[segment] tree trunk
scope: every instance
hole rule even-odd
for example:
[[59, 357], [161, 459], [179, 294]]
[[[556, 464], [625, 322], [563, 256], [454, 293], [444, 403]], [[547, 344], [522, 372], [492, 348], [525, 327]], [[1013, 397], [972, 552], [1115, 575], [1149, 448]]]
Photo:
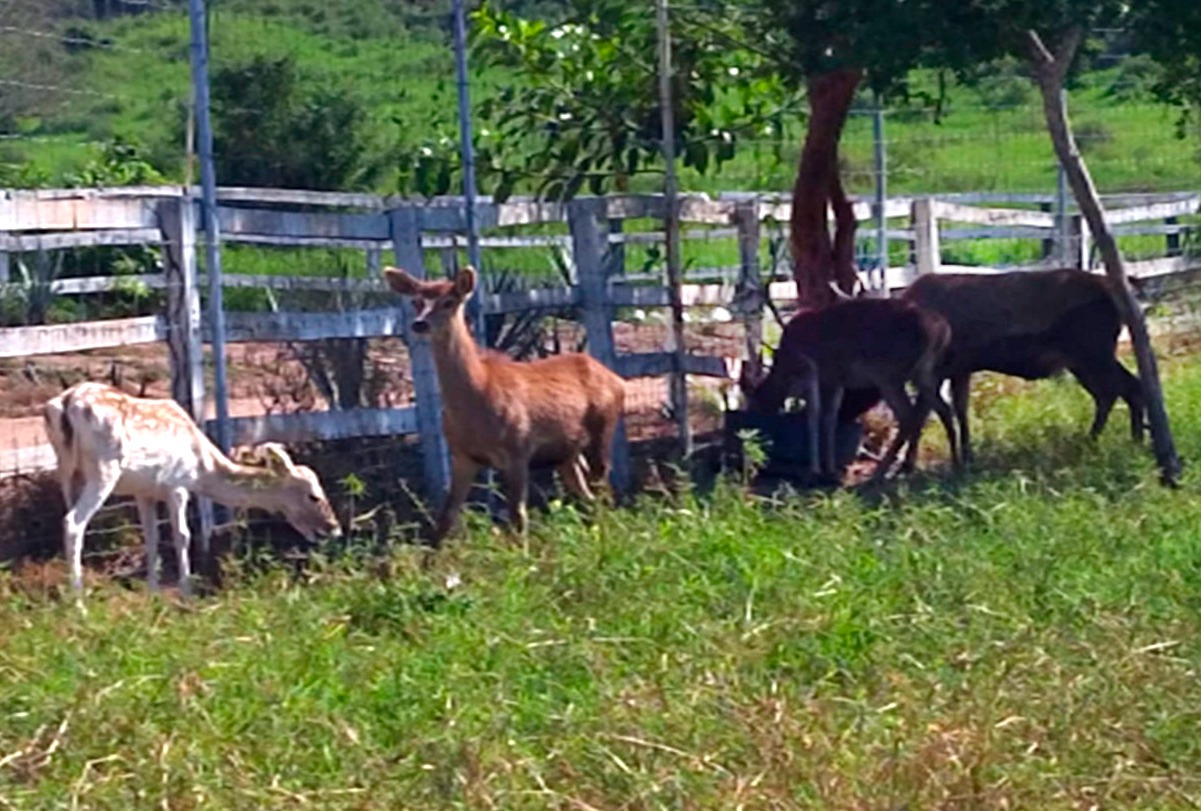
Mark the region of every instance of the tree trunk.
[[1175, 448], [1158, 373], [1157, 363], [1143, 316], [1127, 279], [1122, 255], [1105, 220], [1098, 193], [1076, 143], [1070, 127], [1063, 87], [1065, 76], [1084, 34], [1083, 28], [1077, 26], [1068, 32], [1053, 56], [1034, 30], [1028, 33], [1035, 80], [1041, 93], [1049, 133], [1078, 205], [1095, 239], [1108, 275], [1116, 289], [1116, 303], [1130, 333], [1146, 404], [1155, 456], [1165, 484], [1175, 486], [1180, 475], [1181, 464]]
[[[793, 191], [790, 240], [799, 299], [802, 306], [825, 306], [835, 298], [828, 284], [833, 281], [848, 294], [852, 293], [855, 279], [854, 258], [854, 234], [856, 225], [850, 204], [841, 183], [838, 158], [838, 143], [857, 87], [862, 78], [863, 71], [847, 69], [814, 76], [807, 83], [810, 118]], [[827, 217], [831, 205], [835, 213], [836, 231], [832, 242]]]

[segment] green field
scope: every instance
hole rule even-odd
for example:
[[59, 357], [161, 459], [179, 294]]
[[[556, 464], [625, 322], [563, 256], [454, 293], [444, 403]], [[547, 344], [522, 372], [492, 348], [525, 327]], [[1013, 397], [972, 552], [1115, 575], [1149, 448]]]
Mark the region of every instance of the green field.
[[[241, 2], [219, 4], [212, 18], [212, 53], [215, 67], [243, 63], [256, 55], [292, 55], [302, 67], [304, 81], [332, 85], [362, 101], [369, 112], [365, 128], [370, 147], [368, 162], [379, 167], [371, 182], [378, 191], [394, 191], [396, 176], [392, 156], [397, 146], [437, 135], [455, 135], [453, 62], [450, 49], [434, 24], [444, 20], [434, 13], [393, 14], [377, 2], [347, 3], [340, 15], [297, 0], [263, 5]], [[63, 88], [44, 113], [15, 122], [15, 137], [3, 142], [5, 160], [32, 162], [46, 182], [57, 182], [87, 161], [97, 145], [118, 136], [146, 146], [155, 166], [172, 180], [183, 179], [184, 151], [180, 126], [188, 97], [188, 28], [183, 13], [165, 12], [77, 25], [93, 43], [65, 57], [69, 70], [52, 80]], [[1054, 162], [1033, 89], [1011, 66], [983, 88], [950, 87], [948, 102], [940, 117], [917, 103], [891, 106], [886, 114], [890, 190], [896, 194], [966, 191], [1051, 192], [1054, 187]], [[1178, 138], [1176, 110], [1151, 100], [1144, 66], [1138, 60], [1083, 75], [1071, 94], [1072, 111], [1085, 153], [1102, 191], [1147, 191], [1196, 187], [1199, 145], [1195, 123]], [[685, 171], [683, 185], [692, 190], [789, 189], [804, 122], [798, 119], [785, 135], [783, 151], [775, 149], [769, 137], [743, 144], [736, 159], [708, 177]], [[844, 175], [855, 192], [867, 193], [873, 186], [871, 119], [862, 111], [853, 114], [844, 137]], [[472, 89], [477, 102], [506, 80], [491, 69], [473, 74]], [[933, 90], [933, 76], [917, 75], [914, 90]], [[37, 83], [48, 79], [31, 67], [17, 80]], [[635, 186], [655, 187], [654, 175], [637, 179]]]
[[[301, 575], [279, 563], [231, 574], [222, 592], [184, 607], [111, 584], [92, 591], [86, 618], [17, 575], [0, 577], [0, 806], [7, 808], [805, 808], [1189, 808], [1201, 801], [1199, 774], [1201, 507], [1195, 470], [1175, 492], [1157, 486], [1147, 451], [1131, 452], [1121, 409], [1097, 446], [1084, 441], [1088, 399], [1073, 383], [1052, 380], [1004, 397], [984, 384], [976, 400], [978, 467], [959, 481], [937, 471], [870, 499], [850, 492], [763, 501], [728, 480], [711, 493], [644, 499], [635, 508], [603, 511], [592, 520], [563, 504], [535, 515], [527, 547], [500, 538], [478, 520], [425, 571], [411, 547], [314, 563]], [[1201, 394], [1201, 364], [1191, 357], [1166, 362], [1166, 387], [1183, 456], [1201, 456], [1201, 420], [1190, 406]]]

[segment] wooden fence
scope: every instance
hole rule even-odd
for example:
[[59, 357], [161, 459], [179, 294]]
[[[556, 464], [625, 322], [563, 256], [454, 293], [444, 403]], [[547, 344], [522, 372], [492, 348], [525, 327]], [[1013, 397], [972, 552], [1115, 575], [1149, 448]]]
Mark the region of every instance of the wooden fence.
[[[198, 208], [194, 191], [174, 186], [101, 190], [8, 191], [0, 201], [0, 291], [20, 285], [10, 279], [13, 255], [100, 246], [150, 245], [162, 248], [163, 272], [131, 277], [62, 278], [48, 283], [56, 295], [83, 295], [118, 289], [133, 282], [165, 290], [166, 311], [153, 316], [0, 329], [0, 359], [163, 342], [169, 347], [172, 395], [199, 421], [204, 419], [203, 348], [209, 337], [200, 307], [201, 276], [196, 259]], [[662, 241], [661, 230], [626, 232], [621, 224], [634, 220], [663, 220], [664, 200], [653, 194], [578, 199], [565, 204], [520, 200], [477, 206], [484, 248], [537, 247], [557, 250], [571, 270], [571, 284], [483, 296], [486, 313], [510, 313], [554, 307], [578, 310], [590, 353], [627, 378], [676, 374], [726, 377], [725, 358], [688, 354], [682, 346], [666, 352], [618, 354], [612, 326], [617, 308], [667, 307], [669, 293], [659, 277], [633, 274], [611, 260], [613, 246]], [[388, 251], [411, 273], [424, 276], [430, 251], [453, 252], [464, 243], [465, 217], [460, 199], [440, 199], [421, 204], [371, 195], [259, 189], [222, 189], [219, 194], [220, 232], [225, 243], [362, 250], [372, 278], [225, 275], [224, 286], [335, 291], [383, 291], [378, 272]], [[227, 313], [227, 343], [402, 336], [409, 347], [415, 396], [414, 406], [234, 418], [231, 431], [235, 442], [331, 440], [365, 436], [418, 434], [426, 481], [436, 493], [449, 476], [438, 388], [428, 344], [410, 339], [408, 304], [397, 298], [387, 306], [341, 313], [317, 312]], [[957, 239], [1034, 238], [1044, 243], [1042, 266], [1091, 267], [1088, 233], [1078, 215], [1047, 212], [1049, 197], [952, 195], [888, 200], [885, 215], [907, 226], [888, 230], [887, 239], [909, 244], [910, 262], [883, 272], [889, 289], [901, 288], [919, 273], [967, 270], [985, 273], [996, 269], [943, 265], [941, 245]], [[777, 301], [795, 298], [795, 286], [775, 267], [763, 269], [763, 245], [769, 235], [785, 236], [789, 201], [752, 195], [688, 196], [680, 201], [685, 239], [737, 241], [737, 266], [691, 270], [682, 292], [685, 306], [726, 305], [746, 327], [747, 352], [759, 351], [765, 295]], [[1131, 275], [1146, 277], [1188, 271], [1199, 265], [1178, 250], [1190, 226], [1179, 221], [1197, 214], [1201, 197], [1192, 193], [1108, 197], [1109, 219], [1120, 235], [1163, 235], [1165, 256], [1131, 264]], [[48, 467], [53, 461], [47, 447], [22, 450], [18, 459], [0, 459], [0, 472]], [[623, 440], [614, 459], [618, 485], [628, 482], [630, 464]], [[505, 229], [544, 224], [553, 234], [506, 234]], [[860, 222], [876, 216], [869, 203], [859, 202], [854, 211]]]

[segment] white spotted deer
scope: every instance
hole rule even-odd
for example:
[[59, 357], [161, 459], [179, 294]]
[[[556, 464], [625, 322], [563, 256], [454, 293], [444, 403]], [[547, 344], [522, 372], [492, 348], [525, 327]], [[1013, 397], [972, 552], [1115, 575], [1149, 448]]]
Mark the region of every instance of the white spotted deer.
[[135, 397], [101, 383], [85, 382], [72, 387], [45, 403], [42, 418], [57, 460], [57, 471], [67, 509], [64, 524], [64, 542], [72, 589], [82, 592], [82, 547], [88, 523], [111, 495], [135, 498], [144, 535], [149, 587], [158, 589], [158, 541], [157, 502], [167, 502], [178, 563], [181, 594], [190, 593], [190, 535], [185, 511], [192, 492], [229, 507], [256, 508], [281, 514], [307, 539], [341, 535], [340, 526], [316, 474], [310, 468], [295, 464], [282, 446], [268, 443], [256, 449], [262, 464], [241, 464], [228, 458], [208, 439], [182, 407], [172, 400]]
[[594, 497], [588, 482], [604, 484], [610, 474], [612, 443], [624, 409], [625, 387], [623, 379], [587, 354], [569, 353], [527, 362], [516, 361], [501, 353], [478, 347], [464, 318], [464, 305], [476, 287], [476, 272], [467, 266], [452, 280], [422, 281], [397, 268], [385, 268], [384, 277], [395, 292], [411, 299], [415, 310], [412, 332], [430, 337], [443, 403], [443, 426], [451, 458], [451, 487], [435, 528], [433, 542], [437, 546], [454, 528], [475, 476], [483, 466], [500, 470], [515, 530], [526, 532], [529, 466], [536, 463], [554, 463], [567, 489], [587, 501]]

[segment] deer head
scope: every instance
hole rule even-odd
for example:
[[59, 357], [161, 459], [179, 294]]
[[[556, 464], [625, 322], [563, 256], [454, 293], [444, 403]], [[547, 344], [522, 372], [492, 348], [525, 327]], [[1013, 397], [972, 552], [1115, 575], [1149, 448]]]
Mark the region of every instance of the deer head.
[[266, 443], [244, 453], [239, 458], [247, 462], [254, 461], [271, 472], [273, 480], [272, 485], [264, 490], [256, 505], [283, 514], [287, 521], [311, 543], [321, 537], [340, 537], [342, 533], [338, 520], [314, 471], [309, 467], [295, 464], [284, 447], [276, 443]]
[[389, 267], [384, 269], [384, 277], [393, 291], [410, 299], [414, 308], [414, 316], [410, 326], [414, 334], [423, 335], [443, 330], [457, 317], [461, 315], [462, 307], [472, 294], [476, 286], [477, 277], [474, 269], [469, 266], [459, 271], [453, 280], [426, 281], [415, 278], [400, 268]]

